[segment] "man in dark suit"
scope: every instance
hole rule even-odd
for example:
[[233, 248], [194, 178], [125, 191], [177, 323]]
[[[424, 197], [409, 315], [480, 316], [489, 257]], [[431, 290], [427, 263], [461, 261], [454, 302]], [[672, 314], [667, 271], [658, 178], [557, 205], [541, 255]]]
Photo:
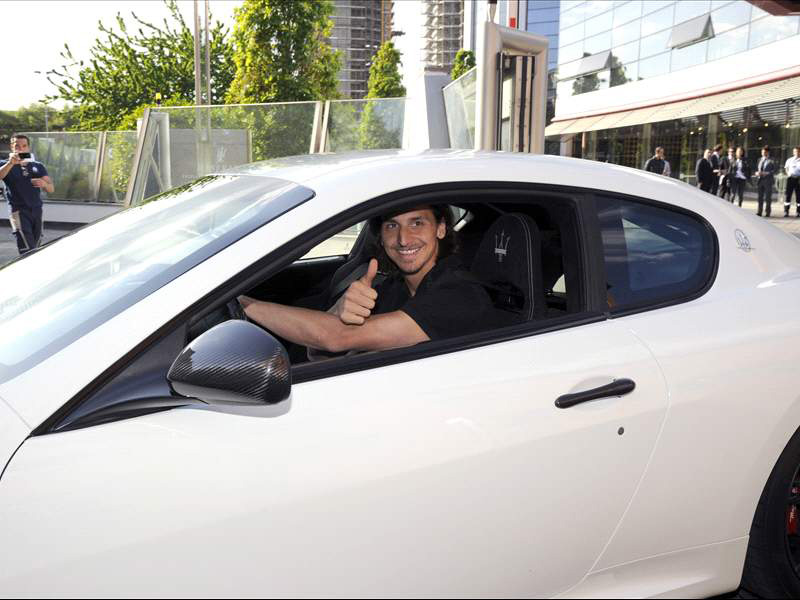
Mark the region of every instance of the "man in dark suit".
[[761, 149], [762, 157], [759, 161], [756, 174], [757, 178], [758, 200], [758, 206], [757, 215], [767, 217], [771, 216], [772, 192], [774, 182], [775, 174], [777, 170], [777, 164], [770, 156], [770, 147], [766, 145]]
[[736, 160], [734, 147], [730, 147], [726, 156], [722, 157], [720, 161], [720, 176], [719, 197], [729, 200], [731, 196], [731, 177], [733, 176], [732, 167]]
[[706, 149], [702, 158], [697, 161], [695, 172], [698, 187], [703, 191], [710, 192], [712, 188], [713, 181], [715, 177], [711, 163], [709, 159], [711, 153], [711, 149]]
[[741, 146], [736, 149], [736, 159], [732, 164], [730, 172], [731, 198], [731, 202], [735, 203], [736, 198], [738, 195], [738, 206], [741, 207], [743, 202], [743, 197], [745, 186], [751, 175], [751, 168], [744, 155], [744, 150]]
[[711, 165], [714, 175], [710, 191], [711, 194], [717, 195], [720, 183], [720, 178], [721, 158], [720, 154], [723, 147], [721, 143], [714, 146], [713, 151], [708, 159]]

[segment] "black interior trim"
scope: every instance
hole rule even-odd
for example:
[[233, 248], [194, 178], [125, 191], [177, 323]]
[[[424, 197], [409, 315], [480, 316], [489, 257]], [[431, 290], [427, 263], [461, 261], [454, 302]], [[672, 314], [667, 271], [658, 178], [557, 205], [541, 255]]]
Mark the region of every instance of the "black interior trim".
[[[313, 227], [250, 265], [176, 315], [104, 371], [32, 431], [32, 435], [54, 434], [59, 423], [68, 418], [70, 413], [128, 367], [139, 356], [161, 340], [187, 324], [190, 319], [195, 321], [224, 305], [233, 297], [245, 292], [301, 257], [318, 244], [342, 230], [344, 225], [376, 216], [394, 208], [413, 204], [442, 203], [459, 204], [482, 201], [494, 190], [505, 196], [495, 204], [510, 202], [509, 198], [530, 198], [530, 194], [536, 193], [569, 201], [576, 205], [587, 196], [585, 188], [517, 182], [465, 181], [423, 185], [392, 192], [355, 205]], [[330, 366], [320, 363], [318, 369], [326, 375], [319, 375], [307, 365], [305, 370], [298, 373], [299, 366], [291, 368], [293, 381], [298, 382], [362, 370], [395, 362], [404, 362], [451, 351], [458, 348], [476, 347], [603, 320], [607, 315], [585, 313], [581, 315], [570, 315], [536, 323], [530, 323], [512, 328], [427, 344], [420, 347], [384, 351], [377, 355], [364, 355], [330, 362]], [[587, 248], [581, 245], [577, 258], [579, 269], [585, 271]], [[577, 228], [581, 227], [580, 210], [576, 207]]]

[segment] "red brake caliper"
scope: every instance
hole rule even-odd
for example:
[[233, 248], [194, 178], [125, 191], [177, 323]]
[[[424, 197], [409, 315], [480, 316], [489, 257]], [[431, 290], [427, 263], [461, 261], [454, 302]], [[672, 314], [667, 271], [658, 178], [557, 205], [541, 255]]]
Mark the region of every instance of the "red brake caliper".
[[[787, 531], [788, 535], [798, 535], [798, 506], [793, 504], [789, 508], [787, 515]], [[793, 487], [791, 491], [792, 496], [795, 496], [800, 493], [800, 487]]]

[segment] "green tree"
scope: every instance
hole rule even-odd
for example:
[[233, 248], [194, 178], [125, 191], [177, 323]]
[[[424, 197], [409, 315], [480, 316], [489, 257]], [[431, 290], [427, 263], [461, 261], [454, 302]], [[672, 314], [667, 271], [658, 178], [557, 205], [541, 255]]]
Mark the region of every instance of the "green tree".
[[476, 66], [476, 60], [473, 52], [465, 49], [460, 49], [457, 53], [454, 59], [454, 63], [451, 72], [451, 79], [456, 80], [471, 69]]
[[[91, 50], [91, 58], [87, 63], [75, 60], [67, 44], [61, 55], [68, 63], [48, 72], [48, 80], [56, 87], [56, 93], [47, 99], [63, 99], [77, 106], [77, 127], [86, 130], [118, 129], [126, 116], [153, 101], [156, 93], [161, 93], [164, 98], [180, 98], [183, 103], [192, 105], [194, 94], [194, 40], [192, 32], [185, 22], [174, 0], [163, 0], [170, 17], [164, 17], [162, 26], [149, 23], [130, 13], [138, 26], [136, 31], [130, 31], [122, 16], [118, 12], [116, 29], [107, 27], [101, 22], [97, 25], [104, 38], [98, 38]], [[210, 29], [211, 79], [211, 101], [218, 104], [222, 101], [233, 77], [233, 49], [228, 38], [228, 30], [220, 21], [214, 21]]]
[[256, 103], [317, 100], [337, 97], [337, 75], [340, 65], [339, 54], [324, 41], [331, 34], [333, 5], [327, 0], [245, 0], [241, 7], [234, 9], [235, 24], [233, 33], [235, 76], [226, 97], [229, 103]]
[[[388, 100], [377, 102], [368, 102], [363, 111], [359, 131], [362, 148], [400, 148], [402, 140], [402, 121], [403, 103]], [[402, 77], [400, 73], [401, 53], [396, 49], [391, 41], [386, 41], [379, 49], [373, 59], [369, 74], [367, 99], [396, 98], [405, 96], [407, 90], [402, 84]]]
[[[275, 103], [324, 100], [337, 97], [337, 75], [340, 65], [339, 54], [326, 41], [332, 30], [332, 3], [327, 0], [247, 0], [234, 11], [235, 21], [233, 35], [235, 75], [227, 96], [228, 103]], [[253, 159], [258, 160], [308, 152], [313, 123], [312, 105], [274, 104], [269, 107], [243, 111], [252, 139]]]

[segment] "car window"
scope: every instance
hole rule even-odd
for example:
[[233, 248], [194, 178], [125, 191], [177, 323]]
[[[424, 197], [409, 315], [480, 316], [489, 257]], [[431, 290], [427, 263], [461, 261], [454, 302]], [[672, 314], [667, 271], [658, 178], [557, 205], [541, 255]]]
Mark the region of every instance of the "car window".
[[714, 242], [710, 229], [700, 220], [686, 213], [633, 201], [599, 196], [597, 206], [603, 244], [609, 307], [613, 309], [630, 309], [689, 297], [700, 291], [710, 279], [714, 264]]
[[9, 343], [0, 345], [0, 382], [5, 381], [54, 353], [244, 236], [314, 196], [312, 190], [284, 180], [263, 177], [226, 175], [205, 177], [155, 197], [145, 204], [122, 211], [62, 238], [0, 269], [0, 327]]
[[352, 249], [365, 224], [365, 220], [343, 230], [314, 247], [301, 258], [301, 260], [327, 257], [348, 255]]

